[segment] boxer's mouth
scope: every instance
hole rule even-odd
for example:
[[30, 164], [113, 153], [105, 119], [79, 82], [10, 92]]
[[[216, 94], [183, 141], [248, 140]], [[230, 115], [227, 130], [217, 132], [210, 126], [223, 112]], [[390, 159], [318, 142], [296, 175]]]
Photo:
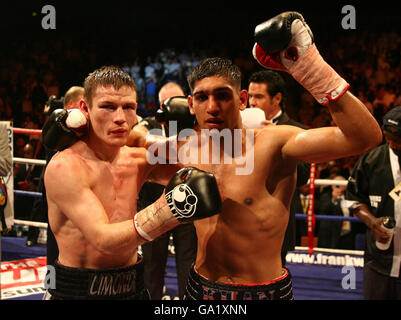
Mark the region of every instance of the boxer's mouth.
[[121, 128], [119, 129], [111, 130], [111, 133], [114, 134], [119, 134], [117, 135], [125, 134], [127, 131], [127, 129]]
[[213, 128], [219, 127], [225, 122], [221, 119], [217, 118], [209, 118], [208, 120], [207, 118], [205, 122], [208, 127]]

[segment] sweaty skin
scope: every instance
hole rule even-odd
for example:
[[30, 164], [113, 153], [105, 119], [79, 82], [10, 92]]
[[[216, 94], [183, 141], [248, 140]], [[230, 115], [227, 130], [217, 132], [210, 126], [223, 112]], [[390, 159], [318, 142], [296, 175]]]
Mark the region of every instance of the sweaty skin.
[[[253, 171], [247, 175], [237, 175], [239, 165], [234, 161], [230, 164], [225, 163], [223, 159], [226, 154], [223, 143], [220, 144], [220, 163], [202, 163], [200, 152], [198, 158], [184, 164], [196, 167], [214, 174], [224, 199], [222, 212], [215, 216], [194, 222], [197, 231], [198, 245], [195, 268], [200, 275], [212, 281], [232, 283], [260, 283], [273, 280], [282, 276], [281, 249], [288, 220], [290, 203], [296, 183], [296, 167], [298, 162], [321, 162], [366, 152], [381, 142], [381, 131], [376, 121], [362, 103], [348, 91], [339, 100], [330, 102], [328, 107], [337, 127], [328, 127], [306, 130], [292, 126], [283, 125], [279, 126], [270, 125], [262, 129], [249, 129], [253, 135], [254, 145], [244, 156], [253, 156]], [[196, 81], [192, 94], [188, 99], [190, 112], [195, 115], [198, 123], [197, 132], [203, 129], [230, 130], [239, 129], [244, 131], [239, 111], [245, 109], [248, 98], [246, 90], [240, 90], [228, 79], [218, 76], [211, 76]], [[243, 153], [246, 149], [244, 137], [241, 142]], [[203, 147], [198, 140], [198, 151]], [[178, 145], [183, 148], [184, 143]]]
[[[239, 175], [235, 172], [242, 165], [232, 164], [190, 164], [203, 170], [207, 170], [214, 174], [219, 184], [219, 188], [226, 199], [223, 203], [223, 210], [219, 215], [194, 222], [197, 231], [198, 241], [198, 250], [195, 268], [203, 276], [210, 280], [222, 282], [237, 283], [259, 283], [277, 278], [282, 275], [281, 262], [281, 247], [288, 219], [291, 196], [296, 184], [296, 161], [292, 159], [281, 159], [276, 155], [280, 149], [282, 141], [276, 138], [275, 132], [252, 130], [255, 134], [255, 144], [251, 152], [254, 152], [254, 163], [253, 172], [248, 175]], [[224, 163], [222, 154], [221, 163]], [[245, 142], [242, 149], [245, 150]]]
[[[132, 148], [125, 146], [130, 129], [136, 121], [136, 91], [126, 85], [117, 90], [112, 86], [99, 86], [93, 94], [91, 107], [82, 99], [80, 108], [90, 119], [89, 134], [79, 142], [55, 155], [49, 163], [45, 175], [45, 184], [47, 193], [49, 224], [55, 236], [59, 249], [59, 261], [62, 265], [71, 267], [100, 269], [109, 268], [120, 268], [133, 265], [137, 259], [137, 247], [145, 241], [139, 237], [134, 228], [133, 219], [136, 212], [138, 192], [146, 179], [153, 171], [157, 172], [159, 165], [149, 165], [146, 159], [147, 151], [143, 148]], [[142, 221], [160, 222], [159, 216], [163, 214], [172, 216], [168, 207], [162, 201], [145, 208], [141, 217]], [[160, 227], [160, 223], [155, 223], [155, 228], [146, 229], [153, 238], [179, 223], [172, 220]], [[158, 174], [159, 179], [163, 180], [163, 174], [170, 178], [180, 167], [164, 165]]]
[[[97, 268], [124, 267], [132, 265], [136, 262], [137, 243], [134, 238], [128, 235], [135, 235], [132, 220], [136, 211], [136, 199], [135, 195], [145, 180], [146, 161], [141, 149], [129, 150], [133, 148], [124, 147], [113, 162], [101, 161], [85, 143], [80, 141], [72, 147], [58, 154], [54, 157], [46, 174], [47, 190], [50, 190], [48, 199], [49, 215], [49, 221], [58, 244], [60, 253], [59, 258], [60, 263], [66, 266], [85, 268]], [[63, 199], [65, 193], [74, 195], [69, 199]], [[62, 175], [62, 182], [53, 175]], [[56, 185], [63, 182], [64, 189]], [[108, 229], [111, 223], [115, 230]]]
[[[218, 215], [195, 222], [198, 239], [198, 248], [195, 268], [203, 276], [212, 281], [235, 283], [259, 283], [275, 279], [282, 276], [281, 249], [288, 220], [290, 203], [296, 183], [296, 166], [299, 161], [310, 162], [326, 161], [364, 152], [376, 146], [381, 140], [381, 129], [364, 105], [348, 91], [343, 97], [328, 104], [331, 114], [338, 127], [331, 127], [306, 130], [292, 126], [268, 126], [263, 129], [254, 129], [254, 145], [252, 149], [254, 164], [252, 173], [248, 175], [238, 175], [236, 169], [238, 165], [234, 162], [230, 164], [190, 164], [215, 175], [225, 199], [222, 212]], [[188, 99], [191, 112], [196, 115], [200, 129], [243, 129], [238, 111], [245, 108], [248, 96], [245, 90], [239, 90], [227, 79], [217, 76], [212, 76], [196, 81], [193, 93]], [[221, 156], [225, 152], [221, 147]], [[243, 142], [242, 151], [246, 149]]]

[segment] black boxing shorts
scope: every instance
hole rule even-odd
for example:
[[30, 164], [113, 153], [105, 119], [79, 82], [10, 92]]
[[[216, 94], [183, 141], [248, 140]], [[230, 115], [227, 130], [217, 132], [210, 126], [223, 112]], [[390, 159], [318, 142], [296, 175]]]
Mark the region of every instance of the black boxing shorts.
[[110, 269], [88, 269], [74, 268], [61, 265], [58, 261], [54, 265], [56, 278], [55, 285], [55, 289], [49, 289], [44, 299], [47, 300], [149, 300], [149, 295], [144, 286], [144, 275], [143, 260], [142, 258], [134, 265], [126, 268]]
[[290, 273], [288, 269], [283, 268], [283, 275], [275, 280], [256, 284], [234, 284], [210, 281], [198, 274], [193, 266], [190, 271], [186, 293], [184, 299], [187, 300], [293, 300], [292, 282]]

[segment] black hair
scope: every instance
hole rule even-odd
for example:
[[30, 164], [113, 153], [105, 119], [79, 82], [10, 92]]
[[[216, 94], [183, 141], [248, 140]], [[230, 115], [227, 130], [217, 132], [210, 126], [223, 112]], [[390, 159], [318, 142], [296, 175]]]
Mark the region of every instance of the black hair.
[[225, 78], [229, 80], [240, 90], [241, 86], [241, 72], [238, 66], [234, 65], [231, 60], [223, 58], [215, 57], [213, 58], [207, 58], [203, 60], [197, 65], [193, 69], [189, 74], [187, 78], [188, 83], [192, 93], [193, 91], [195, 82], [204, 78], [214, 76], [220, 76]]
[[251, 82], [260, 83], [265, 83], [267, 87], [267, 91], [270, 96], [273, 97], [278, 93], [282, 93], [282, 98], [280, 102], [280, 106], [284, 111], [286, 96], [286, 84], [282, 76], [278, 73], [274, 71], [268, 70], [263, 70], [254, 73], [250, 76], [248, 82], [248, 86]]

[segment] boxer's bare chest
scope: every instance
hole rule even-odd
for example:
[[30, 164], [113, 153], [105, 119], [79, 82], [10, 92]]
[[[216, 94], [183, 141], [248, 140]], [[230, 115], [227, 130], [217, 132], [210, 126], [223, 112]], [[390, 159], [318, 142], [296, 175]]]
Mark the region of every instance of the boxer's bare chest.
[[290, 190], [293, 183], [292, 179], [287, 178], [292, 175], [286, 171], [291, 172], [295, 170], [295, 166], [291, 169], [286, 162], [282, 160], [278, 152], [277, 144], [263, 140], [255, 139], [255, 143], [251, 148], [245, 149], [247, 154], [242, 157], [243, 161], [238, 161], [238, 158], [233, 158], [231, 164], [221, 162], [217, 164], [199, 164], [194, 166], [206, 171], [213, 173], [217, 180], [220, 191], [226, 199], [223, 207], [225, 213], [228, 212], [232, 218], [234, 212], [242, 213], [249, 209], [257, 215], [264, 216], [268, 207], [276, 208], [280, 204], [287, 204], [287, 200], [283, 196], [282, 188]]
[[136, 210], [136, 206], [139, 180], [140, 178], [138, 164], [134, 159], [123, 158], [111, 163], [102, 161], [94, 164], [94, 183], [92, 188], [93, 192], [97, 195], [99, 200], [103, 205], [108, 216], [109, 216], [110, 222], [118, 222], [130, 219]]

